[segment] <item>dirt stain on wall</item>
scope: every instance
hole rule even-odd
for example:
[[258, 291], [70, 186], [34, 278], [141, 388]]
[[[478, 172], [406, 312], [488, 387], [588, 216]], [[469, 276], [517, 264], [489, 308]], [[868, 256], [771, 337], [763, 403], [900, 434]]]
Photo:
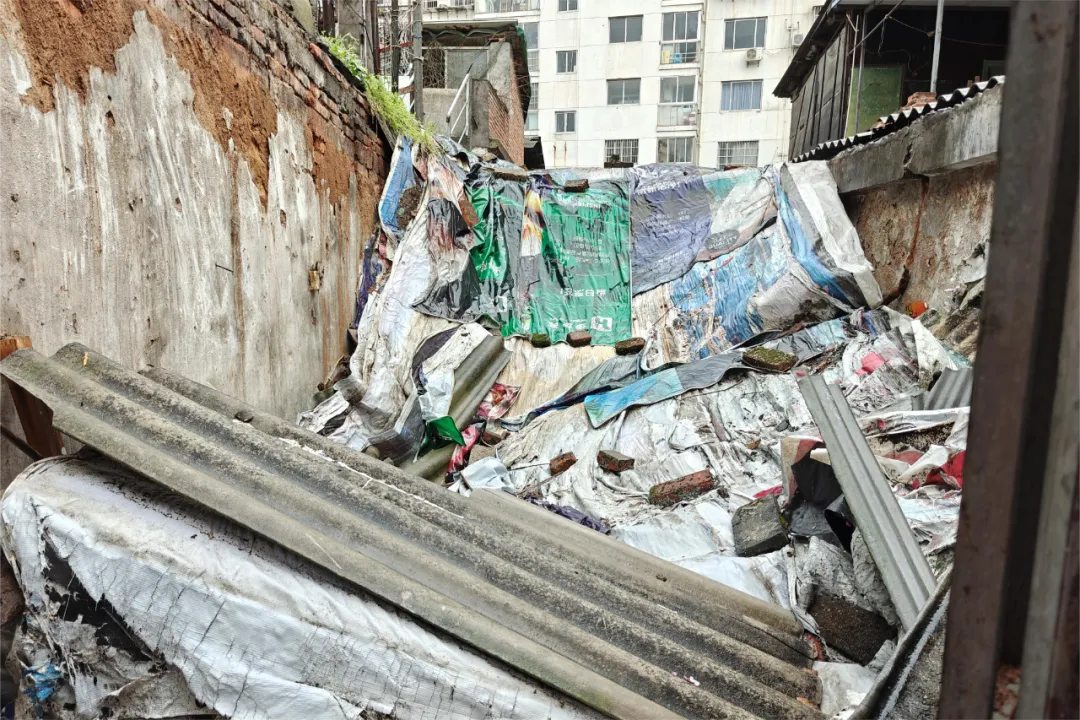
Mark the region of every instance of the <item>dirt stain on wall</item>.
[[115, 52], [125, 45], [134, 32], [133, 14], [141, 9], [160, 30], [167, 51], [190, 76], [194, 92], [194, 113], [227, 154], [230, 140], [246, 159], [265, 206], [269, 171], [269, 138], [277, 129], [277, 112], [263, 79], [238, 65], [227, 49], [233, 41], [220, 32], [208, 28], [190, 29], [177, 25], [167, 15], [144, 0], [14, 0], [34, 83], [23, 100], [45, 113], [55, 108], [54, 85], [58, 82], [76, 91], [84, 101], [89, 91], [89, 68], [96, 67], [109, 74], [116, 73]]

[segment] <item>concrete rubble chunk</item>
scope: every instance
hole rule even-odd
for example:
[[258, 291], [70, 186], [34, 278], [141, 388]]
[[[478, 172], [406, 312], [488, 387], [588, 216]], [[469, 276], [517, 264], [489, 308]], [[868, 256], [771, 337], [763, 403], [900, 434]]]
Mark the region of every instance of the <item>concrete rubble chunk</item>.
[[735, 513], [732, 519], [732, 527], [737, 556], [746, 557], [756, 556], [783, 548], [787, 545], [788, 537], [780, 518], [779, 509], [775, 496], [769, 495], [742, 506]]
[[572, 331], [567, 336], [567, 343], [573, 347], [581, 347], [590, 345], [592, 340], [591, 334], [587, 331]]
[[563, 189], [568, 192], [583, 192], [587, 191], [589, 187], [589, 183], [588, 179], [584, 178], [580, 179], [567, 180], [563, 185]]
[[615, 346], [616, 354], [621, 355], [628, 355], [640, 353], [644, 348], [646, 343], [645, 338], [635, 337], [626, 340], [618, 341]]
[[493, 175], [501, 179], [524, 182], [528, 180], [528, 174], [526, 170], [515, 166], [499, 165], [492, 169]]
[[694, 499], [715, 488], [716, 484], [710, 470], [704, 469], [675, 480], [655, 485], [649, 490], [649, 502], [654, 505], [665, 507], [671, 506]]
[[786, 373], [795, 365], [797, 358], [793, 355], [779, 350], [756, 347], [744, 353], [743, 360], [744, 364], [757, 369], [769, 372]]
[[597, 461], [602, 469], [616, 474], [634, 468], [635, 459], [613, 450], [605, 450], [603, 449], [598, 452]]
[[566, 471], [577, 462], [576, 455], [572, 452], [568, 452], [552, 458], [549, 462], [549, 469], [552, 476], [558, 475]]
[[550, 337], [544, 333], [533, 333], [531, 336], [530, 341], [533, 346], [539, 348], [550, 347], [552, 343]]
[[879, 615], [856, 606], [847, 600], [835, 597], [824, 592], [817, 592], [808, 610], [817, 623], [822, 637], [828, 645], [852, 660], [862, 665], [870, 663], [883, 643], [896, 638], [896, 631]]
[[508, 434], [507, 430], [500, 425], [494, 424], [490, 422], [486, 424], [482, 437], [483, 443], [487, 445], [496, 445], [505, 440]]

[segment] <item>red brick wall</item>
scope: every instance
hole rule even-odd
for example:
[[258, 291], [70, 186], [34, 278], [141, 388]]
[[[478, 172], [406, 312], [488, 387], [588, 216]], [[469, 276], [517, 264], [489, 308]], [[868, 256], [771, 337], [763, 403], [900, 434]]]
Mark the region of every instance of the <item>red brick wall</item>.
[[511, 107], [507, 108], [493, 88], [489, 84], [488, 89], [488, 108], [489, 136], [492, 141], [497, 142], [507, 155], [509, 160], [520, 165], [524, 165], [524, 117], [520, 102], [520, 97], [516, 90], [511, 93]]

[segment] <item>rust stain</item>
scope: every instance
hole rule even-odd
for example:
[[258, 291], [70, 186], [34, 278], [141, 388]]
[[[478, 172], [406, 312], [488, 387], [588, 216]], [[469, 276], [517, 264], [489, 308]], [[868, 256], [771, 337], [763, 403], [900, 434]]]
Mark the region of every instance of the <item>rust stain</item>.
[[351, 150], [352, 143], [343, 137], [335, 139], [331, 135], [341, 135], [337, 132], [331, 133], [331, 127], [314, 109], [310, 109], [306, 131], [308, 142], [312, 150], [313, 164], [313, 173], [317, 188], [321, 193], [324, 188], [329, 190], [330, 201], [336, 207], [340, 207], [341, 200], [349, 198], [350, 176], [356, 171], [354, 159], [339, 146], [339, 142]]
[[242, 399], [247, 397], [246, 388], [246, 335], [245, 306], [243, 292], [243, 255], [240, 230], [238, 204], [239, 200], [238, 181], [234, 158], [233, 162], [232, 207], [230, 229], [233, 271], [232, 275], [234, 302], [236, 310], [236, 320], [238, 347], [239, 381], [239, 392]]
[[228, 153], [230, 139], [247, 161], [265, 207], [269, 165], [269, 138], [277, 129], [277, 112], [263, 79], [237, 64], [236, 58], [245, 56], [246, 52], [218, 30], [203, 26], [195, 30], [177, 25], [163, 12], [145, 0], [14, 0], [34, 83], [22, 100], [45, 113], [55, 108], [54, 87], [57, 82], [75, 90], [84, 101], [89, 91], [89, 68], [96, 67], [108, 74], [116, 73], [115, 54], [134, 33], [133, 13], [142, 10], [161, 32], [167, 53], [189, 74], [194, 92], [194, 112], [203, 126], [215, 137], [224, 152]]

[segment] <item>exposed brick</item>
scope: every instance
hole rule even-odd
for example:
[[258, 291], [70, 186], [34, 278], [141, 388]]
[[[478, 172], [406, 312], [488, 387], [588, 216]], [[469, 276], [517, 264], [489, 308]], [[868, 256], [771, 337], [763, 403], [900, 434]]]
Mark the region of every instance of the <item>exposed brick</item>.
[[756, 347], [743, 354], [743, 363], [751, 367], [769, 372], [784, 373], [789, 371], [795, 365], [797, 358], [793, 355], [779, 350]]
[[272, 57], [267, 57], [267, 63], [272, 73], [281, 80], [287, 80], [287, 72], [284, 66]]
[[507, 436], [507, 430], [500, 425], [488, 422], [485, 427], [482, 437], [483, 442], [488, 445], [496, 445], [502, 442]]
[[330, 120], [330, 112], [326, 105], [319, 100], [315, 100], [314, 105], [315, 110], [326, 120]]
[[664, 507], [670, 506], [696, 498], [715, 488], [715, 483], [710, 470], [705, 469], [675, 480], [655, 485], [649, 490], [649, 503]]
[[637, 337], [617, 342], [615, 346], [616, 353], [619, 355], [627, 355], [636, 354], [640, 352], [644, 349], [646, 342], [643, 338]]
[[603, 449], [598, 452], [597, 461], [602, 469], [616, 474], [634, 468], [635, 459], [622, 454], [616, 451]]
[[264, 32], [260, 28], [253, 24], [248, 27], [248, 30], [254, 40], [260, 45], [265, 48], [268, 46], [267, 38]]
[[557, 456], [549, 461], [549, 469], [552, 476], [558, 475], [566, 471], [578, 461], [573, 452], [569, 452]]
[[230, 2], [226, 2], [223, 9], [226, 14], [233, 22], [242, 27], [247, 24], [248, 19], [244, 11], [235, 4]]
[[592, 339], [591, 334], [587, 331], [572, 331], [567, 336], [567, 343], [573, 347], [583, 347], [591, 344]]

